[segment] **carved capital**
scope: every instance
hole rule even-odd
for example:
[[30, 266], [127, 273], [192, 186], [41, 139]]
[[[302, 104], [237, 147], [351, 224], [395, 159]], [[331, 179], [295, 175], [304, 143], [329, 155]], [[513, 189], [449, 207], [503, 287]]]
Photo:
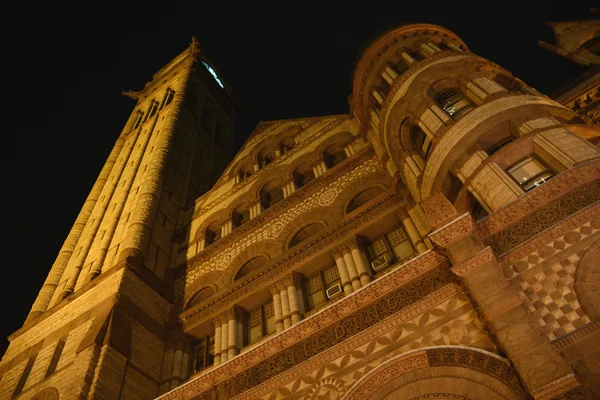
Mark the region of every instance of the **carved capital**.
[[347, 250], [351, 251], [354, 249], [360, 249], [360, 245], [358, 241], [356, 236], [352, 235], [354, 236], [352, 236], [344, 241], [343, 244], [344, 248], [348, 249]]

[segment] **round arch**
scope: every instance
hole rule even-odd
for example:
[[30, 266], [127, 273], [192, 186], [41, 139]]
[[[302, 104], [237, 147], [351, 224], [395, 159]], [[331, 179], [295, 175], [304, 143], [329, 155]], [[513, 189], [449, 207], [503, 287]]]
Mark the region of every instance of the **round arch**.
[[355, 400], [393, 398], [430, 399], [467, 399], [509, 400], [526, 399], [526, 394], [521, 385], [519, 379], [507, 360], [487, 351], [458, 346], [443, 346], [416, 350], [401, 354], [381, 364], [359, 379], [344, 395], [343, 400]]
[[[600, 292], [598, 289], [598, 282], [600, 282], [600, 265], [597, 260], [600, 260], [600, 240], [597, 240], [586, 250], [577, 267], [574, 281], [574, 285], [577, 298], [582, 308], [589, 318], [593, 320], [600, 316]], [[591, 222], [592, 227], [597, 229], [600, 228], [600, 217], [594, 217]]]

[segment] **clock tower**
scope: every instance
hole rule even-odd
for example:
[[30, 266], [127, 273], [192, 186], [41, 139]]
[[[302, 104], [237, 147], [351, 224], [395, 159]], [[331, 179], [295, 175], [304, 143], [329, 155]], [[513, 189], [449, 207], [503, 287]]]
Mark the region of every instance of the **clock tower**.
[[122, 93], [137, 101], [129, 117], [61, 249], [39, 293], [23, 326], [9, 337], [10, 345], [0, 363], [0, 398], [59, 398], [92, 398], [105, 399], [128, 398], [153, 398], [158, 392], [166, 334], [165, 322], [169, 319], [172, 302], [174, 259], [181, 251], [189, 206], [213, 186], [232, 157], [234, 104], [229, 86], [205, 56], [197, 40], [193, 39], [189, 47], [157, 72], [142, 90]]

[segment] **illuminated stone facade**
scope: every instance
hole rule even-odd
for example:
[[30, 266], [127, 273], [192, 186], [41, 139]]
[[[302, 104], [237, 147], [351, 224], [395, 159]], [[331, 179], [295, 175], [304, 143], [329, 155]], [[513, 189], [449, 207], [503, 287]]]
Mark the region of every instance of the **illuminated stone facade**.
[[578, 132], [597, 132], [571, 110], [534, 90], [499, 66], [470, 52], [463, 40], [440, 26], [407, 25], [383, 34], [365, 50], [355, 70], [349, 114], [261, 123], [229, 164], [233, 107], [227, 84], [210, 68], [196, 42], [158, 73], [142, 91], [127, 93], [139, 101], [50, 272], [24, 326], [10, 337], [11, 343], [0, 364], [0, 398], [35, 399], [233, 399], [358, 399], [393, 398], [509, 399], [592, 398], [600, 397], [600, 265], [600, 150]]

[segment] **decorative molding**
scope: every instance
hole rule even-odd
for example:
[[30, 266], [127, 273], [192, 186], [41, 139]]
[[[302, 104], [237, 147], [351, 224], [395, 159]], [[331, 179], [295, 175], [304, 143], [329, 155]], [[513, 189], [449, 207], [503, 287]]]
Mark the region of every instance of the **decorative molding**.
[[559, 350], [564, 348], [586, 337], [587, 336], [599, 331], [600, 329], [600, 320], [596, 320], [588, 324], [581, 328], [553, 341], [552, 344]]
[[475, 225], [473, 219], [469, 213], [465, 213], [432, 233], [428, 236], [434, 244], [439, 247], [445, 249], [453, 243], [475, 231]]
[[[479, 350], [456, 346], [444, 346], [418, 350], [397, 356], [382, 364], [360, 379], [347, 393], [343, 400], [361, 400], [369, 398], [386, 384], [409, 372], [419, 369], [444, 366], [461, 367], [482, 372], [492, 377], [506, 385], [518, 395], [524, 396], [525, 392], [518, 377], [508, 362], [494, 354]], [[493, 390], [495, 390], [483, 382], [476, 382]], [[459, 378], [466, 378], [459, 376], [455, 376]]]
[[497, 258], [503, 267], [515, 262], [533, 252], [537, 250], [544, 245], [551, 242], [555, 239], [564, 235], [574, 229], [579, 227], [591, 219], [595, 216], [600, 214], [600, 203], [587, 207], [573, 214], [566, 217], [561, 221], [555, 225], [536, 235], [529, 236], [526, 241], [512, 248]]
[[259, 345], [198, 377], [160, 398], [165, 399], [178, 398], [178, 393], [186, 393], [198, 395], [198, 399], [210, 398], [211, 392], [223, 393], [231, 397], [250, 389], [315, 356], [339, 343], [352, 343], [349, 339], [403, 310], [407, 310], [420, 300], [430, 295], [427, 306], [423, 304], [416, 309], [420, 313], [440, 301], [440, 296], [446, 298], [448, 291], [455, 292], [462, 289], [453, 282], [453, 278], [447, 267], [445, 259], [433, 252], [427, 252], [413, 260], [408, 264], [398, 268], [366, 286], [286, 330], [266, 340]]
[[576, 388], [580, 385], [577, 379], [573, 374], [569, 374], [547, 385], [535, 390], [533, 390], [531, 394], [535, 400], [547, 400], [559, 398], [558, 396], [560, 396]]
[[551, 202], [569, 194], [573, 190], [598, 180], [600, 177], [600, 160], [592, 160], [568, 170], [556, 176], [547, 182], [522, 196], [516, 201], [505, 206], [477, 223], [478, 229], [481, 235], [486, 238], [494, 236], [508, 227], [519, 223], [521, 219], [525, 218], [538, 209], [546, 207]]

